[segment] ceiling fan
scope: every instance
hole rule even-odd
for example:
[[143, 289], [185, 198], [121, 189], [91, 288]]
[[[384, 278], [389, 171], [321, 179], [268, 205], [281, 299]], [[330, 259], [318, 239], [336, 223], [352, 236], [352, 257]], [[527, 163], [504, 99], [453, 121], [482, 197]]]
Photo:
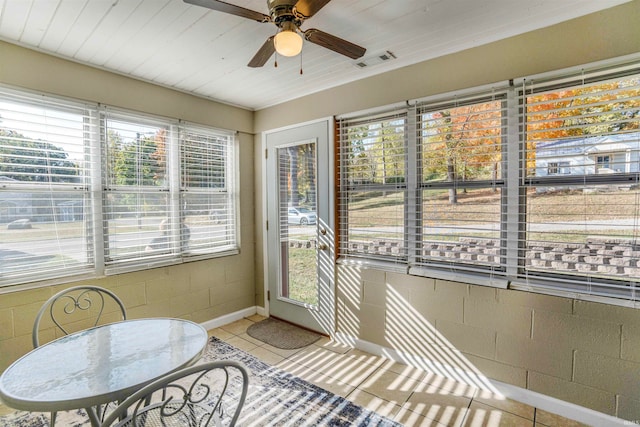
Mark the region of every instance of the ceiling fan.
[[273, 23], [280, 29], [275, 35], [268, 38], [248, 64], [249, 67], [262, 67], [275, 52], [284, 56], [294, 56], [300, 53], [302, 46], [302, 36], [308, 41], [353, 59], [358, 59], [364, 55], [366, 49], [353, 43], [317, 29], [300, 30], [300, 27], [306, 19], [310, 18], [331, 0], [267, 0], [269, 15], [217, 0], [183, 0], [184, 2], [235, 15], [262, 23]]

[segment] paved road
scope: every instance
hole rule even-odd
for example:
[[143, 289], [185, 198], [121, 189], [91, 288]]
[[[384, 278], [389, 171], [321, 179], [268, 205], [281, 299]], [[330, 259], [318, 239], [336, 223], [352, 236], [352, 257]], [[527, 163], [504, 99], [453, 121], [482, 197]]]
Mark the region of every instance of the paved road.
[[[87, 250], [86, 241], [82, 238], [66, 238], [59, 242], [55, 239], [41, 240], [36, 243], [32, 241], [18, 241], [6, 243], [1, 242], [2, 234], [0, 229], [0, 262], [9, 257], [15, 257], [17, 251], [25, 254], [22, 258], [36, 256], [48, 256], [63, 255], [83, 261]], [[631, 218], [627, 220], [603, 221], [584, 223], [562, 223], [538, 225], [531, 225], [528, 231], [535, 232], [565, 231], [578, 230], [595, 234], [601, 229], [638, 230], [639, 224]], [[142, 232], [110, 236], [110, 247], [122, 247], [137, 241], [148, 242], [158, 233], [147, 231]], [[313, 238], [316, 229], [316, 225], [300, 226], [294, 226], [290, 225], [288, 231], [290, 237]], [[432, 227], [426, 226], [424, 230], [425, 235], [460, 234], [461, 228], [443, 227]], [[403, 227], [375, 227], [377, 234], [403, 234]], [[495, 224], [488, 224], [482, 225], [474, 224], [473, 231], [483, 230], [499, 233], [499, 227]], [[210, 226], [191, 226], [191, 236], [197, 236], [199, 231], [210, 230]], [[366, 235], [371, 234], [372, 228], [364, 227], [360, 228], [352, 228], [351, 232], [356, 234], [360, 233]], [[213, 225], [220, 228], [221, 233], [224, 229], [224, 224]], [[127, 220], [133, 224], [136, 219]], [[154, 224], [159, 221], [149, 223]], [[149, 229], [149, 224], [145, 224]]]

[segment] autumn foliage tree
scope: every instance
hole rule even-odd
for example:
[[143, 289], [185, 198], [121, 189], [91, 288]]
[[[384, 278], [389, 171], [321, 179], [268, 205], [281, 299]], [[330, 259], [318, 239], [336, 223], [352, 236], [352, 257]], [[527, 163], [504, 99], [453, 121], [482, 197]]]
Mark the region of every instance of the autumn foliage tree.
[[[495, 179], [499, 176], [502, 153], [502, 101], [495, 100], [487, 102], [483, 102], [422, 113], [422, 172], [424, 181], [437, 180], [463, 184], [465, 181]], [[449, 187], [449, 202], [453, 204], [457, 203], [457, 191], [455, 187]]]
[[527, 115], [526, 131], [527, 147], [526, 153], [527, 175], [535, 174], [535, 158], [536, 148], [539, 143], [564, 139], [581, 138], [635, 131], [640, 127], [640, 78], [635, 76], [618, 79], [612, 81], [580, 85], [572, 88], [534, 93], [526, 95]]
[[377, 121], [371, 124], [351, 127], [347, 130], [349, 143], [347, 154], [348, 167], [350, 178], [360, 184], [391, 184], [404, 183], [405, 177], [405, 139], [404, 135], [405, 121], [399, 118], [390, 118], [389, 120]]

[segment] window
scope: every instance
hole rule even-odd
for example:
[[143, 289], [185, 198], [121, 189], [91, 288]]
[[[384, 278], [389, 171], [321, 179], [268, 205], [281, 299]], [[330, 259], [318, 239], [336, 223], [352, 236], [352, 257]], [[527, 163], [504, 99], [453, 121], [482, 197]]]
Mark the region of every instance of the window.
[[180, 130], [180, 149], [181, 167], [179, 200], [182, 207], [181, 227], [182, 233], [181, 238], [182, 252], [194, 255], [218, 252], [233, 251], [237, 249], [236, 228], [236, 209], [235, 148], [233, 135], [215, 130], [183, 125]]
[[452, 102], [422, 104], [417, 107], [418, 135], [418, 193], [419, 225], [409, 237], [415, 237], [415, 246], [419, 254], [415, 261], [416, 265], [475, 271], [503, 272], [502, 243], [503, 169], [503, 155], [506, 130], [506, 102], [504, 94], [494, 94], [483, 97], [474, 96]]
[[566, 161], [559, 162], [549, 162], [547, 165], [547, 175], [569, 174], [571, 166], [570, 162]]
[[86, 141], [88, 136], [94, 132], [90, 110], [81, 104], [61, 103], [49, 98], [36, 99], [16, 93], [3, 93], [0, 97], [0, 227], [0, 282], [33, 280], [91, 271], [95, 264], [91, 237], [93, 233], [91, 190], [92, 183], [91, 170], [93, 165]]
[[[630, 69], [621, 74], [585, 74], [561, 81], [529, 82], [524, 88], [526, 145], [525, 154], [529, 167], [522, 186], [527, 201], [521, 208], [526, 215], [525, 228], [522, 239], [521, 275], [531, 283], [546, 283], [561, 289], [576, 290], [590, 294], [634, 298], [640, 271], [637, 261], [640, 231], [640, 76], [637, 70]], [[537, 164], [543, 164], [547, 158], [564, 159], [565, 171], [561, 178], [541, 173]]]
[[169, 169], [167, 151], [171, 128], [169, 124], [116, 113], [106, 112], [103, 117], [104, 127], [101, 133], [107, 137], [103, 156], [105, 165], [103, 201], [104, 246], [105, 264], [111, 266], [138, 261], [145, 258], [155, 257], [161, 254], [170, 255], [181, 250], [176, 244], [180, 239], [171, 220], [172, 211], [168, 173]]
[[339, 121], [340, 234], [340, 260], [379, 261], [379, 265], [415, 274], [490, 285], [556, 293], [635, 300], [640, 277], [640, 79], [640, 64], [632, 63], [569, 74], [497, 84], [487, 90], [467, 91], [413, 102], [382, 115], [347, 115]]
[[602, 168], [610, 169], [610, 156], [606, 155], [607, 156], [597, 156], [596, 159], [596, 173], [600, 173]]
[[398, 260], [406, 259], [407, 249], [405, 238], [406, 170], [406, 115], [403, 110], [396, 114], [368, 117], [355, 120], [343, 120], [340, 124], [340, 138], [342, 142], [340, 150], [341, 183], [340, 194], [340, 221], [344, 233], [340, 243], [340, 251], [343, 256], [356, 258]]
[[237, 159], [234, 135], [229, 132], [138, 114], [0, 88], [0, 286], [44, 279], [86, 274], [112, 273], [180, 262], [203, 257], [237, 252], [236, 206], [237, 202], [235, 172]]

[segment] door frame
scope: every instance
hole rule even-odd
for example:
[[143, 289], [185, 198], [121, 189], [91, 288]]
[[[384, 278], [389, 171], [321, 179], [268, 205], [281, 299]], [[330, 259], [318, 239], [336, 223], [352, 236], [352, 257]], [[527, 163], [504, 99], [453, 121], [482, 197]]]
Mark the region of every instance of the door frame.
[[333, 237], [329, 241], [329, 250], [333, 267], [330, 273], [330, 287], [329, 292], [332, 305], [326, 309], [331, 313], [330, 328], [329, 334], [333, 335], [336, 331], [336, 315], [335, 250], [335, 231], [336, 227], [335, 218], [335, 177], [334, 134], [335, 124], [333, 115], [323, 118], [267, 130], [261, 132], [261, 175], [262, 183], [261, 187], [262, 201], [261, 205], [262, 219], [261, 228], [262, 232], [263, 268], [263, 288], [264, 316], [270, 316], [270, 302], [267, 297], [269, 289], [268, 231], [267, 226], [268, 213], [267, 172], [267, 159], [265, 154], [267, 150], [267, 135], [319, 123], [327, 123], [328, 135], [328, 157], [327, 161], [329, 169], [327, 187], [329, 203], [328, 209], [329, 215], [327, 222], [329, 229], [327, 234]]

